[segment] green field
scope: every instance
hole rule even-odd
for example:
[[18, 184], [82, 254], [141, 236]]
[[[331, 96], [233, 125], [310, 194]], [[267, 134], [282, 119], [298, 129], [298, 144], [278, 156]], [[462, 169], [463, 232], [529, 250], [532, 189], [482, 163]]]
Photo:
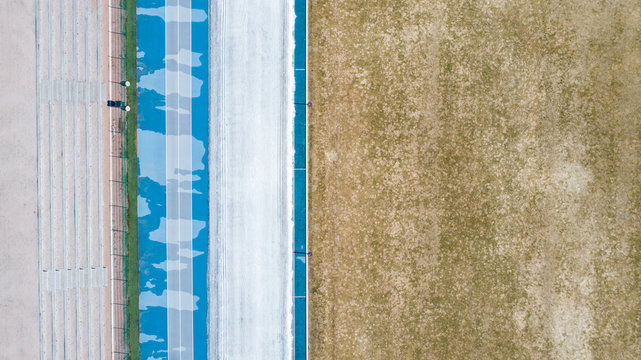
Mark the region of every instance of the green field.
[[641, 359], [641, 93], [641, 3], [633, 1], [489, 1], [319, 0], [310, 2], [310, 86], [312, 106], [310, 114], [310, 246], [315, 256], [310, 260], [310, 359]]
[[131, 108], [126, 120], [127, 166], [127, 198], [128, 202], [127, 227], [127, 311], [128, 342], [131, 360], [136, 360], [140, 359], [139, 326], [139, 308], [138, 301], [139, 297], [138, 266], [138, 223], [137, 200], [138, 170], [136, 140], [137, 127], [136, 74], [136, 0], [124, 0], [126, 12], [126, 47], [125, 52], [126, 56], [126, 79], [132, 84], [127, 89], [127, 96], [128, 104]]

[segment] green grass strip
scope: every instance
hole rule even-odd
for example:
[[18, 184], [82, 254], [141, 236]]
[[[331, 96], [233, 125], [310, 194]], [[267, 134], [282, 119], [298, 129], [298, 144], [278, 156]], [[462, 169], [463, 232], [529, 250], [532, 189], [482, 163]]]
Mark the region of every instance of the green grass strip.
[[138, 179], [137, 138], [137, 106], [136, 63], [137, 59], [136, 48], [136, 0], [125, 0], [126, 22], [125, 31], [126, 35], [125, 64], [126, 78], [131, 84], [127, 89], [127, 103], [131, 108], [127, 115], [126, 121], [127, 167], [127, 191], [128, 205], [127, 221], [128, 225], [127, 240], [127, 316], [128, 340], [131, 360], [140, 360], [139, 325], [139, 299], [138, 234], [137, 189]]

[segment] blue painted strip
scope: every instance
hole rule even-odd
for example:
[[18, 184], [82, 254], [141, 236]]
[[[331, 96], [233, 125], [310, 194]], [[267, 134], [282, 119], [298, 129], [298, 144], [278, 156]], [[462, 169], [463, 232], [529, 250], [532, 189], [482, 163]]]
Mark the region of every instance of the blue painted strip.
[[[139, 168], [138, 185], [140, 321], [141, 358], [173, 359], [182, 354], [182, 358], [205, 359], [207, 350], [207, 262], [208, 236], [208, 180], [209, 101], [208, 90], [208, 0], [180, 1], [181, 6], [192, 6], [175, 11], [165, 12], [166, 0], [137, 0], [137, 6], [138, 152]], [[175, 184], [174, 171], [170, 171], [172, 179], [166, 178], [168, 151], [167, 146], [172, 135], [171, 144], [181, 144], [182, 154], [188, 153], [191, 160], [181, 164], [176, 172], [181, 184]], [[175, 332], [180, 331], [181, 346], [172, 351], [168, 349], [168, 323], [170, 311], [174, 317], [179, 308], [180, 328], [170, 329]], [[167, 183], [179, 187], [178, 193], [179, 204], [188, 204], [179, 210], [189, 218], [172, 216], [178, 209], [167, 209]], [[179, 108], [168, 109], [167, 76], [181, 79], [179, 91]], [[185, 293], [167, 292], [168, 274], [190, 274], [179, 269], [191, 267], [191, 275], [180, 278], [179, 286]], [[166, 119], [169, 113], [178, 114], [183, 124], [179, 133], [168, 134]], [[168, 54], [166, 34], [172, 41], [183, 39], [186, 34], [190, 34], [191, 41], [187, 41], [174, 53]], [[175, 246], [176, 238], [168, 239], [167, 228], [176, 226], [182, 226], [180, 244], [192, 244], [184, 248]], [[180, 306], [168, 311], [168, 293], [179, 301]], [[174, 29], [179, 29], [182, 38], [175, 37], [171, 30], [168, 35], [165, 28]], [[167, 63], [180, 70], [167, 73]], [[181, 17], [180, 25], [176, 26], [177, 17], [187, 15], [189, 23]], [[171, 256], [179, 260], [171, 262], [166, 260]]]
[[295, 69], [304, 69], [306, 66], [306, 51], [305, 53], [306, 45], [306, 0], [295, 0], [295, 14], [296, 16], [294, 26], [294, 38], [295, 42], [294, 57], [294, 65]]
[[[306, 297], [306, 280], [304, 276], [296, 276], [294, 282], [295, 282], [294, 287], [294, 297]], [[297, 254], [295, 257], [295, 261], [294, 265], [296, 274], [305, 274], [307, 256], [302, 254]]]
[[294, 101], [300, 103], [306, 103], [305, 83], [305, 79], [306, 71], [295, 71], [294, 75], [295, 77], [295, 86]]
[[295, 106], [294, 131], [294, 168], [301, 169], [305, 168], [306, 164], [306, 118], [306, 108], [302, 106]]
[[297, 360], [301, 360], [306, 359], [306, 316], [305, 318], [306, 310], [306, 298], [294, 298], [294, 308], [295, 314], [303, 315], [295, 317], [295, 322], [294, 326], [295, 330], [294, 347], [295, 345], [294, 358]]
[[[207, 290], [207, 265], [209, 234], [209, 181], [208, 168], [209, 130], [209, 87], [208, 83], [209, 73], [209, 23], [208, 14], [209, 4], [208, 0], [190, 0], [193, 11], [202, 10], [203, 14], [207, 16], [207, 21], [192, 21], [192, 52], [197, 54], [200, 66], [192, 59], [192, 77], [203, 81], [200, 91], [200, 96], [192, 97], [192, 136], [201, 142], [204, 147], [204, 151], [200, 160], [194, 157], [193, 188], [198, 191], [192, 195], [192, 218], [205, 224], [204, 228], [197, 228], [194, 224], [192, 250], [194, 254], [193, 261], [193, 295], [198, 298], [197, 305], [193, 313], [193, 349], [194, 359], [207, 359], [207, 315], [208, 311]], [[196, 141], [192, 152], [196, 154]]]
[[[156, 105], [163, 104], [166, 100], [164, 85], [164, 64], [165, 42], [164, 33], [165, 23], [161, 17], [137, 14], [137, 79], [139, 85], [137, 91], [138, 111], [137, 118], [138, 126], [137, 135], [139, 168], [138, 177], [139, 283], [140, 295], [139, 299], [141, 354], [145, 354], [144, 358], [156, 355], [160, 357], [167, 352], [167, 305], [166, 290], [167, 272], [156, 266], [167, 258], [164, 232], [166, 213], [166, 203], [165, 199], [166, 185], [164, 181], [165, 167], [165, 109]], [[138, 0], [138, 6], [145, 6], [145, 0]], [[153, 78], [157, 78], [154, 86], [147, 81]], [[145, 341], [149, 339], [156, 339], [159, 341]]]
[[[296, 106], [294, 120], [294, 246], [294, 250], [300, 254], [294, 254], [294, 360], [307, 360], [307, 336], [306, 332], [307, 324], [307, 263], [310, 258], [300, 252], [304, 253], [308, 251], [306, 244], [306, 212], [307, 208], [306, 177], [306, 114], [307, 106]], [[306, 0], [295, 0], [294, 44], [294, 78], [295, 82], [294, 103], [307, 103], [306, 82]]]
[[[295, 251], [305, 252], [306, 250], [305, 244], [306, 236], [306, 195], [305, 180], [306, 170], [294, 170], [294, 231]], [[300, 276], [297, 272], [295, 276]]]

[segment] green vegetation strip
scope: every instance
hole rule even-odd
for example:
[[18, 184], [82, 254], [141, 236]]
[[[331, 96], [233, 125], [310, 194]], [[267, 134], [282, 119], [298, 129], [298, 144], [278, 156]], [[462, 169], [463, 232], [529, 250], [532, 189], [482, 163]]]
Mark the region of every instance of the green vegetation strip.
[[127, 195], [129, 204], [127, 218], [128, 225], [127, 240], [127, 318], [128, 338], [131, 359], [135, 360], [140, 359], [139, 328], [139, 309], [138, 298], [139, 294], [138, 273], [138, 232], [137, 199], [137, 181], [138, 169], [136, 141], [137, 128], [136, 67], [136, 0], [124, 0], [126, 12], [126, 45], [125, 53], [126, 63], [126, 78], [131, 84], [127, 89], [127, 96], [128, 104], [131, 108], [127, 115], [126, 129], [127, 139]]

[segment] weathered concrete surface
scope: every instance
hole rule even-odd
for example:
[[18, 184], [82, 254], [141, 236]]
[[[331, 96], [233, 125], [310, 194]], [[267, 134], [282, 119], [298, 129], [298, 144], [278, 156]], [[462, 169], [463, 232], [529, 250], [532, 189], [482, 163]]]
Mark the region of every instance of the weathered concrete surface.
[[104, 44], [107, 40], [108, 9], [106, 0], [41, 0], [36, 4], [37, 50], [34, 56], [37, 60], [38, 159], [40, 267], [40, 335], [37, 342], [41, 359], [101, 359], [112, 358], [111, 294], [109, 284], [117, 284], [122, 275], [111, 274], [111, 253], [122, 253], [110, 243], [109, 211], [111, 206], [109, 195], [109, 122], [105, 101], [105, 82], [108, 78], [105, 69], [108, 57]]
[[311, 112], [310, 243], [314, 254], [310, 269], [310, 359], [641, 359], [641, 15], [639, 1], [483, 1], [319, 0], [311, 2]]
[[6, 0], [0, 2], [0, 50], [0, 84], [2, 84], [0, 98], [0, 158], [2, 162], [0, 177], [0, 348], [1, 359], [35, 359], [39, 357], [38, 247], [37, 224], [37, 162], [35, 63], [35, 0]]

